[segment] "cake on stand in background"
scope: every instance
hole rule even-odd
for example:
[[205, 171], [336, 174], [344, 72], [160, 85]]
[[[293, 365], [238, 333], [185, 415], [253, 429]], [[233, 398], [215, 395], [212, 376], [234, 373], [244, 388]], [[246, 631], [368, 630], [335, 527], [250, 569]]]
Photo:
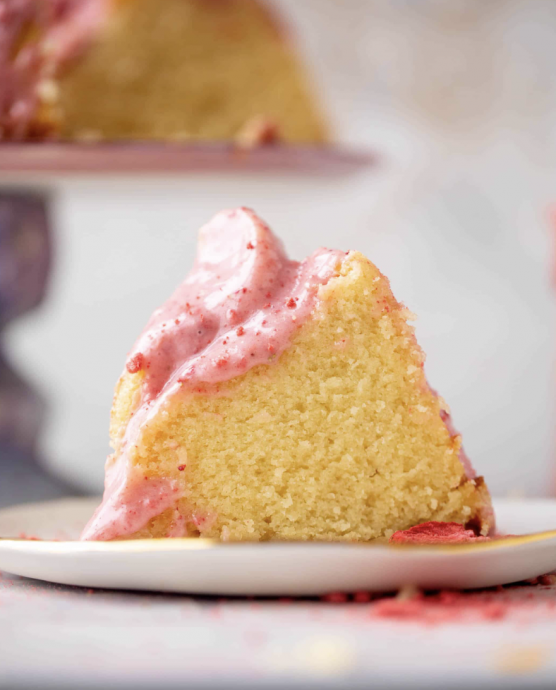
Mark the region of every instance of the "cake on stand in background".
[[0, 139], [13, 140], [60, 139], [74, 141], [152, 140], [179, 141], [229, 141], [259, 133], [261, 120], [267, 123], [260, 134], [264, 140], [270, 125], [284, 142], [321, 144], [329, 139], [325, 119], [313, 97], [306, 78], [294, 54], [285, 28], [266, 4], [253, 0], [25, 0], [3, 4], [0, 21], [7, 49], [0, 53], [0, 71], [4, 86], [0, 101]]

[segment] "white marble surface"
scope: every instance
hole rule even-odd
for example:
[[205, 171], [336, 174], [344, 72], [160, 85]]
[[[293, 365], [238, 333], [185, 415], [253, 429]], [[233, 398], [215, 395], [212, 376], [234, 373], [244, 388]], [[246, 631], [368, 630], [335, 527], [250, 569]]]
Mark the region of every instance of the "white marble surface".
[[404, 601], [347, 602], [333, 603], [315, 600], [228, 600], [170, 595], [153, 595], [53, 586], [0, 573], [0, 687], [12, 690], [27, 688], [200, 688], [409, 688], [452, 689], [464, 687], [497, 688], [553, 688], [556, 672], [555, 586], [511, 587], [499, 592], [466, 595], [467, 611], [462, 613], [462, 601], [446, 595], [434, 595], [416, 608]]
[[553, 357], [556, 332], [552, 284], [553, 242], [546, 209], [556, 198], [556, 48], [556, 4], [551, 0], [450, 0], [399, 0], [387, 3], [370, 0], [281, 0], [296, 26], [341, 140], [370, 146], [383, 154], [382, 167], [352, 177], [324, 179], [212, 175], [148, 179], [67, 179], [49, 183], [58, 190], [55, 209], [59, 240], [56, 270], [48, 302], [40, 313], [21, 322], [9, 334], [10, 355], [49, 394], [53, 405], [43, 444], [51, 466], [89, 488], [100, 488], [107, 445], [107, 425], [113, 387], [126, 353], [153, 308], [170, 293], [192, 263], [196, 228], [218, 210], [231, 205], [252, 205], [274, 226], [296, 258], [322, 245], [363, 250], [391, 279], [395, 294], [419, 315], [417, 334], [428, 355], [427, 369], [431, 382], [449, 402], [471, 458], [496, 492], [548, 493], [555, 470]]

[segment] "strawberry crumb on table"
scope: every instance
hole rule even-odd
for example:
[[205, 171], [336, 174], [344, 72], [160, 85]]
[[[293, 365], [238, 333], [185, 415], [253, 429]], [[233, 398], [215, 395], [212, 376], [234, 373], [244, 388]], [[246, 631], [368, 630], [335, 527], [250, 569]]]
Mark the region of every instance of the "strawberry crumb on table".
[[363, 591], [350, 593], [332, 592], [318, 599], [197, 597], [75, 588], [53, 585], [1, 573], [0, 578], [0, 669], [13, 685], [26, 687], [40, 677], [41, 686], [50, 683], [62, 688], [90, 678], [100, 686], [156, 682], [156, 688], [178, 687], [186, 676], [189, 684], [214, 682], [218, 687], [273, 687], [286, 677], [297, 687], [361, 687], [380, 678], [380, 687], [409, 687], [416, 672], [428, 688], [452, 686], [467, 680], [478, 688], [508, 678], [552, 682], [556, 680], [556, 575], [545, 575], [530, 582], [478, 591], [422, 592], [412, 587], [395, 594], [379, 595]]

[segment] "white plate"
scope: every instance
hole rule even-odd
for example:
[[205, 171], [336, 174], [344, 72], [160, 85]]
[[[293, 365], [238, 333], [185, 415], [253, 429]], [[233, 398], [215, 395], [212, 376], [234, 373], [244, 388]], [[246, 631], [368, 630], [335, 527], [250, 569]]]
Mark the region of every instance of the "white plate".
[[[227, 595], [317, 595], [337, 591], [392, 591], [409, 584], [425, 588], [478, 588], [510, 583], [534, 577], [556, 569], [556, 500], [496, 500], [495, 507], [500, 532], [525, 536], [474, 544], [438, 546], [400, 546], [324, 543], [256, 543], [224, 544], [203, 539], [176, 539], [109, 542], [73, 542], [99, 500], [69, 499], [0, 510], [0, 534], [7, 538], [0, 540], [0, 569], [16, 574], [62, 584], [105, 588]], [[66, 541], [44, 541], [21, 539], [22, 535], [38, 537], [45, 540], [62, 539]]]

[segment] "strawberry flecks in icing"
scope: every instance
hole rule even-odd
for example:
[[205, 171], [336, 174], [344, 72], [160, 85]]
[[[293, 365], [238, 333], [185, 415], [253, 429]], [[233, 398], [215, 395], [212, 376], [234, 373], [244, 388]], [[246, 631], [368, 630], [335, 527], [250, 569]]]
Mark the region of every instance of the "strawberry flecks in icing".
[[[220, 213], [200, 231], [197, 259], [191, 273], [168, 301], [154, 313], [130, 354], [126, 366], [129, 373], [143, 372], [140, 402], [128, 422], [119, 455], [107, 472], [103, 502], [82, 535], [82, 539], [111, 539], [130, 535], [145, 526], [152, 517], [175, 504], [180, 497], [176, 480], [162, 484], [156, 501], [150, 486], [135, 472], [130, 451], [137, 443], [143, 428], [174, 396], [199, 393], [219, 395], [218, 385], [245, 373], [255, 366], [275, 362], [288, 346], [296, 331], [310, 315], [316, 304], [319, 287], [333, 277], [346, 253], [322, 248], [301, 263], [289, 260], [281, 243], [266, 225], [249, 209], [241, 208]], [[194, 524], [201, 533], [217, 517], [197, 517]], [[160, 510], [154, 512], [157, 499]], [[185, 465], [176, 467], [180, 473]], [[296, 319], [291, 320], [294, 308]]]
[[130, 373], [136, 373], [142, 370], [144, 366], [144, 356], [140, 353], [137, 354], [129, 359], [126, 365], [127, 371]]
[[216, 522], [217, 516], [215, 513], [202, 514], [198, 512], [192, 514], [191, 519], [192, 523], [201, 535], [205, 532], [211, 529], [215, 522]]
[[[200, 231], [198, 258], [192, 272], [167, 303], [155, 312], [128, 359], [128, 370], [141, 356], [145, 373], [144, 400], [154, 400], [164, 388], [179, 383], [192, 387], [199, 382], [213, 384], [234, 378], [257, 364], [267, 364], [270, 360], [269, 353], [279, 355], [286, 349], [294, 332], [313, 309], [318, 288], [332, 276], [344, 253], [322, 249], [301, 263], [289, 260], [284, 251], [282, 244], [252, 211], [242, 208], [220, 213]], [[283, 306], [295, 307], [297, 320], [293, 323]]]
[[152, 478], [146, 477], [134, 470], [129, 475], [118, 472], [111, 482], [107, 479], [103, 502], [86, 526], [81, 536], [82, 540], [110, 540], [133, 534], [142, 528], [152, 519], [174, 505], [179, 495], [179, 489], [176, 482], [163, 478]]
[[406, 530], [395, 532], [389, 540], [391, 544], [412, 544], [435, 545], [476, 542], [489, 540], [489, 538], [477, 536], [472, 530], [467, 529], [462, 525], [458, 523], [447, 523], [432, 521], [417, 525]]
[[169, 538], [182, 538], [187, 536], [187, 527], [185, 518], [176, 510], [173, 523], [167, 535], [165, 535]]

